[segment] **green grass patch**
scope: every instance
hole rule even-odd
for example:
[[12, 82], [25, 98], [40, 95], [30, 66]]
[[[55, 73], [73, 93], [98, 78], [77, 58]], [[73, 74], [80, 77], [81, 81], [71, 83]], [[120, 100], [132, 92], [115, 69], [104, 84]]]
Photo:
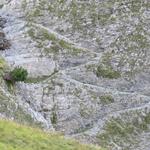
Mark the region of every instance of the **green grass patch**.
[[59, 44], [62, 48], [69, 49], [71, 48], [71, 44], [70, 44], [63, 40], [61, 40], [60, 39]]
[[0, 76], [1, 78], [4, 74], [4, 73], [8, 68], [6, 61], [2, 58], [0, 56]]
[[101, 150], [100, 148], [96, 148], [93, 146], [82, 145], [75, 141], [65, 139], [62, 135], [52, 133], [50, 134], [44, 132], [40, 130], [31, 128], [24, 126], [22, 126], [13, 122], [2, 120], [0, 122], [0, 149], [5, 150]]
[[100, 66], [97, 67], [96, 73], [97, 77], [100, 77], [112, 79], [116, 79], [121, 77], [121, 73], [119, 71], [115, 71], [112, 67], [104, 67], [100, 65]]

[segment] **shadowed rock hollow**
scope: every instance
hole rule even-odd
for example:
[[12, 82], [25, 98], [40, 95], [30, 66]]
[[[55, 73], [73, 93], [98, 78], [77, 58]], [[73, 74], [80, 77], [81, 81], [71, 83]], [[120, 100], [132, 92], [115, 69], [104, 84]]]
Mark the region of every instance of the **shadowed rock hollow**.
[[[0, 22], [5, 22], [2, 25], [4, 33], [0, 31], [0, 49], [1, 47], [1, 39], [11, 41], [11, 46], [4, 51], [0, 51], [1, 56], [3, 57], [10, 67], [22, 66], [29, 71], [29, 79], [24, 83], [17, 83], [14, 94], [6, 90], [6, 85], [0, 87], [4, 93], [8, 98], [13, 97], [15, 103], [17, 103], [21, 109], [30, 116], [33, 122], [38, 122], [44, 128], [63, 132], [65, 135], [80, 139], [86, 142], [97, 143], [109, 149], [118, 150], [149, 150], [150, 144], [149, 140], [150, 136], [150, 54], [150, 0], [116, 0], [106, 1], [86, 0], [82, 1], [76, 0], [49, 0], [13, 0], [7, 1], [5, 0], [0, 3], [1, 7], [0, 14], [7, 22], [0, 18]], [[5, 111], [0, 114], [5, 114]]]

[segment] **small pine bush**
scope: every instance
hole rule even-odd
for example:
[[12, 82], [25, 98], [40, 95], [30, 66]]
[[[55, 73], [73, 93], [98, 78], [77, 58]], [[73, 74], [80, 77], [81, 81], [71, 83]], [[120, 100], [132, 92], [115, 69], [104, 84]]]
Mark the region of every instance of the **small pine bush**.
[[17, 68], [13, 68], [15, 69], [13, 70], [7, 74], [6, 74], [4, 78], [5, 80], [13, 83], [16, 82], [21, 81], [25, 81], [27, 78], [28, 74], [27, 70], [21, 67], [15, 67]]
[[27, 70], [21, 67], [16, 67], [12, 72], [11, 70], [10, 74], [13, 80], [16, 81], [25, 81], [28, 75], [28, 74]]

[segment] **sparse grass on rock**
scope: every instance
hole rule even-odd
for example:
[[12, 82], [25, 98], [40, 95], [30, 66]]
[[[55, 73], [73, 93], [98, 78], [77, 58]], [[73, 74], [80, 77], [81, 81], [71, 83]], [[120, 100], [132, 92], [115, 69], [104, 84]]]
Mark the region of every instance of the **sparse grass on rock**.
[[5, 73], [4, 72], [7, 68], [7, 64], [3, 58], [0, 58], [0, 77], [3, 77], [1, 76]]
[[100, 65], [100, 66], [97, 67], [97, 69], [96, 73], [97, 77], [101, 77], [105, 78], [114, 79], [120, 78], [121, 76], [120, 72], [118, 71], [113, 70], [113, 68], [111, 67], [106, 67], [106, 68]]
[[110, 95], [102, 95], [104, 96], [100, 96], [101, 103], [104, 104], [109, 104], [114, 102], [114, 98]]
[[111, 148], [115, 146], [113, 145], [119, 145], [117, 146], [123, 148], [123, 150], [132, 149], [137, 149], [138, 145], [139, 142], [140, 144], [140, 140], [139, 135], [141, 135], [145, 133], [149, 133], [150, 129], [150, 113], [141, 112], [136, 110], [135, 112], [133, 111], [129, 112], [126, 114], [125, 114], [120, 117], [111, 119], [105, 124], [103, 132], [97, 136], [100, 145], [104, 147]]

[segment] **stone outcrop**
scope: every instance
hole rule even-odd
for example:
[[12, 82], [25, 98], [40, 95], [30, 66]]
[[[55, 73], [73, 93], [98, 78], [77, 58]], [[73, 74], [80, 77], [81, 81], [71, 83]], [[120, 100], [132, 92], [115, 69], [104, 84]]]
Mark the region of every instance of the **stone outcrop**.
[[0, 17], [0, 50], [4, 50], [9, 48], [10, 47], [10, 43], [6, 38], [5, 34], [2, 29], [2, 27], [3, 29], [6, 22], [6, 20], [4, 18]]

